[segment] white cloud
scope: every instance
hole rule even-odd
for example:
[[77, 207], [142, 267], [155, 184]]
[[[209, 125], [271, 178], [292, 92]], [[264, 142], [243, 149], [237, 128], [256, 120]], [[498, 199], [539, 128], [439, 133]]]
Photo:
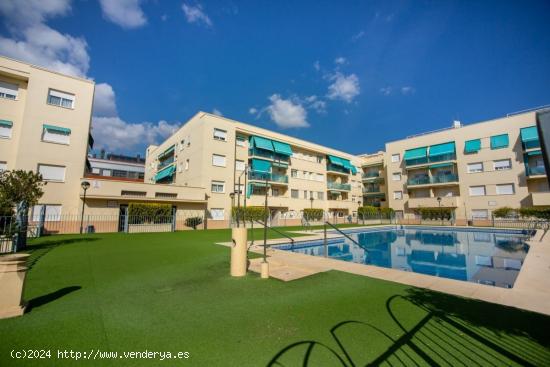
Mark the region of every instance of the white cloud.
[[386, 86], [388, 87], [384, 87], [380, 88], [380, 93], [386, 96], [390, 95], [392, 93], [393, 89], [391, 86]]
[[21, 1], [5, 0], [0, 2], [0, 15], [7, 25], [11, 38], [0, 36], [0, 54], [51, 69], [62, 73], [79, 76], [85, 76], [89, 68], [89, 57], [87, 49], [87, 44], [84, 38], [76, 37], [58, 32], [45, 24], [46, 20], [53, 17], [67, 14], [71, 9], [69, 0], [37, 0]]
[[338, 72], [328, 77], [333, 83], [329, 85], [327, 97], [333, 100], [339, 99], [349, 103], [360, 93], [359, 79], [355, 74], [345, 75], [339, 72]]
[[313, 67], [316, 69], [314, 70], [320, 71], [320, 63], [318, 60], [314, 62]]
[[212, 112], [212, 114], [219, 116], [223, 116], [222, 112], [216, 108], [214, 108]]
[[116, 106], [115, 93], [111, 85], [104, 83], [99, 83], [95, 85], [95, 89], [93, 105], [93, 115], [96, 117], [113, 117], [117, 116], [117, 110]]
[[212, 27], [213, 23], [207, 14], [203, 10], [202, 4], [198, 4], [194, 6], [183, 3], [182, 5], [182, 9], [184, 12], [186, 18], [189, 23], [203, 24], [208, 27]]
[[137, 123], [129, 123], [117, 117], [93, 117], [92, 122], [92, 133], [96, 143], [95, 148], [105, 148], [103, 149], [114, 151], [143, 149], [145, 145], [158, 144], [173, 134], [181, 125], [179, 122], [171, 124], [166, 121], [162, 120], [156, 123], [147, 122]]
[[401, 93], [404, 95], [409, 95], [414, 94], [416, 90], [413, 87], [409, 86], [404, 86], [402, 87], [401, 88]]
[[334, 61], [336, 65], [341, 65], [345, 64], [347, 60], [345, 59], [347, 58], [341, 57], [337, 57]]
[[290, 99], [282, 99], [280, 95], [274, 93], [269, 99], [271, 103], [265, 110], [268, 112], [273, 122], [275, 122], [280, 128], [290, 128], [307, 127], [310, 125], [307, 121], [307, 110], [297, 101], [293, 101]]
[[256, 108], [252, 107], [251, 107], [248, 112], [250, 113], [248, 114], [254, 114], [258, 113], [258, 110]]
[[362, 29], [361, 31], [360, 31], [356, 34], [352, 36], [352, 41], [357, 41], [363, 37], [364, 37], [365, 33]]
[[116, 24], [125, 29], [137, 28], [143, 26], [147, 23], [147, 19], [141, 7], [142, 0], [99, 0], [103, 15], [106, 19]]
[[307, 108], [315, 110], [318, 113], [326, 113], [326, 102], [320, 99], [315, 95], [312, 95], [305, 98], [305, 102], [307, 103]]

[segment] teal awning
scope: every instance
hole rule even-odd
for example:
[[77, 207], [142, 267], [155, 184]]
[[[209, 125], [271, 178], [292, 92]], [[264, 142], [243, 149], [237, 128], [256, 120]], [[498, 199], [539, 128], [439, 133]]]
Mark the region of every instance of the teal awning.
[[287, 156], [292, 156], [292, 152], [293, 153], [290, 145], [286, 143], [279, 142], [274, 140], [272, 140], [273, 147], [276, 153]]
[[261, 149], [270, 151], [274, 151], [274, 148], [271, 140], [262, 137], [256, 136], [251, 136], [250, 139], [251, 146], [254, 147]]
[[173, 145], [171, 146], [158, 156], [158, 159], [161, 159], [172, 153], [175, 149], [175, 145]]
[[520, 131], [521, 138], [522, 142], [526, 142], [538, 140], [539, 139], [538, 135], [537, 126], [534, 126], [530, 127], [522, 128]]
[[432, 169], [438, 168], [451, 167], [455, 164], [452, 163], [442, 163], [438, 164], [430, 165], [429, 168]]
[[339, 191], [329, 190], [330, 193], [334, 195], [341, 195], [341, 192]]
[[481, 147], [481, 139], [476, 139], [472, 140], [469, 140], [465, 142], [465, 146], [464, 151], [466, 153], [474, 153], [480, 151]]
[[410, 160], [415, 159], [424, 158], [427, 156], [427, 152], [428, 148], [426, 147], [419, 147], [421, 148], [410, 149], [405, 151], [404, 158], [402, 159], [406, 160]]
[[13, 125], [12, 121], [4, 120], [0, 120], [0, 126], [7, 127], [12, 127]]
[[456, 150], [455, 149], [455, 141], [441, 144], [433, 145], [429, 147], [429, 155], [430, 157], [443, 155], [448, 154], [454, 154]]
[[542, 155], [542, 154], [541, 150], [534, 150], [536, 151], [531, 151], [526, 153], [527, 156], [533, 156]]
[[353, 175], [354, 173], [354, 176], [357, 172], [357, 168], [355, 166], [351, 165], [351, 171]]
[[176, 168], [175, 165], [171, 165], [171, 166], [165, 168], [158, 172], [155, 176], [154, 180], [157, 182], [164, 179], [168, 177], [171, 177], [174, 173]]
[[269, 161], [258, 159], [252, 159], [252, 165], [251, 163], [252, 169], [253, 171], [262, 172], [270, 172], [271, 170], [271, 162]]
[[508, 147], [509, 143], [509, 139], [508, 134], [504, 134], [500, 135], [492, 136], [490, 138], [491, 149], [497, 149], [504, 148]]
[[43, 124], [43, 128], [48, 130], [57, 132], [59, 133], [68, 135], [71, 134], [71, 130], [68, 128], [59, 127], [51, 125]]
[[334, 165], [340, 166], [344, 166], [344, 163], [342, 159], [331, 155], [328, 155], [329, 162]]

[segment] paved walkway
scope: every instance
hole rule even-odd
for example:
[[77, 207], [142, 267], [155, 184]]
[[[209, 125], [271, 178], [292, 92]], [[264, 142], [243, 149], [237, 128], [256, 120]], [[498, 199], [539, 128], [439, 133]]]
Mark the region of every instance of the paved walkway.
[[[295, 280], [321, 272], [335, 270], [400, 283], [450, 294], [499, 304], [550, 315], [550, 232], [541, 239], [543, 233], [539, 230], [532, 240], [527, 242], [530, 248], [513, 288], [509, 289], [450, 279], [399, 270], [349, 262], [268, 248], [268, 262], [270, 266], [270, 276], [285, 281]], [[304, 232], [309, 236], [299, 237], [299, 241], [323, 239], [322, 232]], [[260, 272], [260, 265], [262, 258], [252, 259], [249, 269], [255, 272]], [[269, 245], [284, 243], [288, 243], [287, 239], [268, 240]], [[263, 253], [263, 246], [255, 245], [251, 248], [252, 252]], [[339, 235], [329, 234], [327, 238], [340, 237]]]

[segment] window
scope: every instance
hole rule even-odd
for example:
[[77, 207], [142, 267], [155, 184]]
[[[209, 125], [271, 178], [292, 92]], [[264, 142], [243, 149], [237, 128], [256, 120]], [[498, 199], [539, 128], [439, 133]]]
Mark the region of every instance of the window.
[[278, 188], [273, 187], [271, 191], [272, 192], [272, 196], [275, 197], [281, 196], [280, 195], [280, 189]]
[[470, 196], [485, 196], [486, 194], [485, 186], [470, 186], [469, 188], [469, 192]]
[[211, 208], [210, 211], [211, 216], [212, 220], [224, 220], [225, 215], [224, 213], [224, 209], [222, 208]]
[[401, 191], [394, 191], [393, 196], [394, 199], [397, 200], [402, 200], [403, 196], [403, 192]]
[[33, 221], [40, 221], [40, 217], [44, 206], [45, 208], [45, 218], [44, 216], [45, 221], [61, 221], [61, 213], [62, 205], [40, 204], [34, 206], [32, 211], [32, 215]]
[[74, 103], [75, 97], [74, 95], [51, 89], [49, 90], [48, 99], [48, 104], [68, 108], [74, 108]]
[[179, 162], [181, 163], [178, 163], [178, 171], [179, 173], [183, 172], [183, 162]]
[[304, 194], [303, 197], [304, 199], [308, 199], [307, 198], [308, 191], [306, 190], [304, 190], [303, 193]]
[[215, 128], [214, 127], [213, 138], [214, 140], [225, 141], [227, 140], [227, 131]]
[[392, 174], [392, 180], [395, 181], [401, 181], [401, 173], [399, 172], [397, 172]]
[[226, 165], [226, 157], [223, 155], [221, 155], [213, 154], [212, 159], [212, 165], [221, 167], [225, 167]]
[[7, 170], [7, 162], [0, 162], [0, 172]]
[[188, 170], [189, 168], [189, 159], [186, 159], [185, 164], [185, 170]]
[[467, 172], [470, 173], [474, 173], [483, 172], [483, 163], [481, 162], [477, 162], [475, 163], [469, 163], [467, 166]]
[[317, 199], [320, 200], [324, 200], [324, 192], [317, 192]]
[[399, 153], [397, 154], [393, 154], [391, 157], [391, 162], [394, 163], [400, 162], [400, 155]]
[[12, 122], [10, 121], [4, 120], [0, 120], [0, 138], [11, 138], [12, 134]]
[[490, 145], [492, 150], [505, 148], [509, 146], [509, 139], [508, 134], [500, 134], [502, 135], [491, 136], [490, 139]]
[[70, 129], [64, 128], [48, 125], [44, 125], [43, 128], [42, 140], [45, 142], [51, 142], [60, 144], [64, 144], [68, 145], [70, 141], [70, 137], [71, 131]]
[[475, 263], [477, 266], [492, 267], [493, 265], [492, 257], [490, 256], [475, 255]]
[[499, 195], [513, 195], [514, 193], [514, 185], [510, 183], [511, 184], [497, 184], [496, 187], [496, 194]]
[[181, 151], [183, 151], [185, 143], [185, 140], [184, 139], [180, 141], [180, 146], [179, 144], [180, 150]]
[[484, 209], [472, 209], [471, 212], [472, 219], [487, 219], [488, 217], [488, 210]]
[[212, 181], [211, 184], [211, 192], [216, 193], [224, 193], [225, 191], [225, 182], [223, 181]]
[[317, 163], [322, 163], [323, 159], [323, 157], [318, 155], [319, 156], [316, 156]]
[[56, 166], [52, 165], [38, 164], [38, 171], [42, 176], [43, 180], [48, 181], [58, 181], [62, 182], [65, 178], [65, 166]]
[[156, 192], [155, 194], [155, 198], [160, 198], [173, 199], [177, 198], [177, 193], [170, 193], [160, 192]]
[[235, 184], [234, 189], [235, 194], [243, 194], [244, 190], [244, 186], [242, 183], [239, 187], [239, 184]]
[[319, 174], [318, 172], [317, 177], [317, 181], [322, 182], [324, 181], [324, 176], [323, 174]]
[[238, 146], [244, 147], [246, 146], [246, 142], [245, 137], [241, 136], [242, 135], [237, 135], [236, 140], [237, 147]]
[[295, 189], [291, 189], [291, 198], [293, 198], [298, 199], [299, 197], [299, 191]]
[[236, 160], [236, 170], [239, 171], [244, 171], [245, 169], [245, 162], [242, 160]]
[[307, 171], [303, 171], [303, 178], [305, 179], [309, 179], [309, 173]]
[[297, 178], [298, 176], [298, 171], [295, 169], [291, 169], [291, 177], [293, 178]]
[[494, 163], [494, 170], [506, 170], [511, 169], [511, 160], [509, 159], [506, 159], [502, 160], [495, 160]]
[[18, 93], [18, 85], [4, 82], [0, 81], [0, 98], [10, 99], [13, 100], [17, 99]]

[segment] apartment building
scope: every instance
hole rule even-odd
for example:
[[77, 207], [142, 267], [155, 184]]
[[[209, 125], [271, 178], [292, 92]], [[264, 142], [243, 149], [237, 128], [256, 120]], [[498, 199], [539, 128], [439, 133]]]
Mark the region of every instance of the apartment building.
[[463, 126], [458, 122], [451, 128], [431, 133], [422, 134], [386, 144], [385, 158], [388, 205], [395, 210], [398, 217], [415, 218], [420, 207], [439, 207], [452, 208], [457, 224], [465, 224], [467, 219], [486, 220], [490, 218], [493, 210], [502, 206], [517, 207], [542, 206], [550, 205], [550, 194], [540, 148], [540, 143], [536, 127], [536, 112], [529, 112]]
[[89, 137], [94, 86], [93, 81], [61, 74], [39, 67], [0, 56], [0, 169], [35, 171], [41, 173], [46, 183], [43, 196], [32, 212], [39, 212], [44, 205], [46, 213], [51, 216], [58, 216], [64, 213], [76, 213], [80, 203], [79, 195], [80, 181], [85, 171], [88, 147], [91, 141]]
[[363, 205], [378, 207], [387, 207], [386, 178], [385, 159], [385, 154], [382, 150], [373, 154], [366, 154], [358, 156], [362, 159], [361, 172], [362, 170], [363, 196]]
[[[192, 186], [206, 187], [208, 207], [211, 217], [209, 226], [227, 227], [230, 217], [230, 207], [239, 201], [250, 206], [264, 205], [266, 190], [268, 195], [268, 204], [272, 218], [281, 224], [299, 224], [300, 212], [305, 208], [322, 208], [330, 218], [346, 218], [350, 215], [355, 215], [362, 198], [361, 174], [357, 168], [361, 166], [361, 158], [306, 141], [211, 114], [199, 112], [163, 143], [158, 146], [149, 146], [146, 152], [145, 182], [183, 187]], [[237, 193], [232, 204], [230, 195], [233, 191]]]
[[90, 164], [90, 168], [87, 177], [92, 178], [112, 178], [118, 180], [126, 180], [130, 181], [143, 182], [145, 167], [145, 159], [138, 154], [137, 156], [130, 156], [119, 154], [108, 153], [104, 150], [102, 150], [98, 153], [93, 153], [88, 155], [88, 160]]

